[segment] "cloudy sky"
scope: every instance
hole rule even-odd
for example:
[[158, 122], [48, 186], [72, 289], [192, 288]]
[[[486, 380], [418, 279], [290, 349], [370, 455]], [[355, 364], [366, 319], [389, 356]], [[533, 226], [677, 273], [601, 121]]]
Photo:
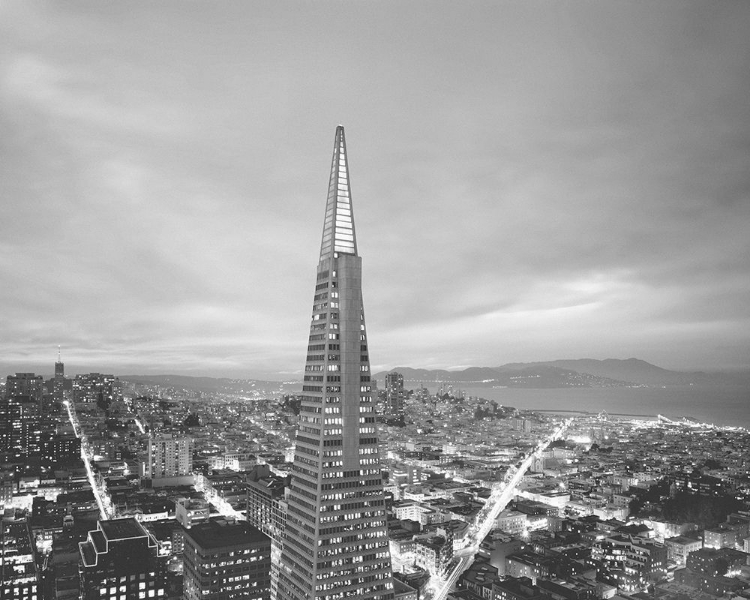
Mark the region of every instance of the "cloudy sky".
[[164, 373], [243, 376], [294, 375], [303, 367], [335, 126], [345, 124], [373, 368], [495, 366], [509, 362], [577, 358], [641, 358], [670, 369], [748, 368], [750, 357], [750, 2], [669, 1], [255, 2], [4, 2], [0, 10], [0, 368], [50, 373], [60, 344], [67, 372]]

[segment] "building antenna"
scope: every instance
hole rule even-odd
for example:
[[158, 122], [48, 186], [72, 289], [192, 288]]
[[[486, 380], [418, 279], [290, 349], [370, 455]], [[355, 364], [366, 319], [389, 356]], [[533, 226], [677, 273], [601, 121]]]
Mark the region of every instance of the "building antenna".
[[58, 362], [61, 362], [61, 347], [62, 346], [58, 345]]

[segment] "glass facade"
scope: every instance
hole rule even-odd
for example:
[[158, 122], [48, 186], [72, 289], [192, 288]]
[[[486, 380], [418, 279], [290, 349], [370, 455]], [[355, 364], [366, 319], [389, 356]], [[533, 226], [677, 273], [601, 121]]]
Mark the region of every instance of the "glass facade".
[[328, 194], [320, 258], [328, 257], [332, 252], [352, 254], [356, 254], [357, 250], [351, 201], [351, 195], [346, 154], [346, 146], [343, 128], [338, 127], [330, 175]]

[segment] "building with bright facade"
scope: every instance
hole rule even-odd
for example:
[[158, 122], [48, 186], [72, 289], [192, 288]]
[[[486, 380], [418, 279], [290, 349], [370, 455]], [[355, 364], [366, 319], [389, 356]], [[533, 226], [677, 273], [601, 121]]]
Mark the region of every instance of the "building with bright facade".
[[165, 434], [149, 438], [148, 447], [148, 458], [144, 466], [144, 477], [154, 479], [187, 475], [192, 472], [193, 460], [193, 439], [185, 436], [177, 436], [170, 434]]
[[344, 128], [340, 125], [336, 131], [324, 224], [313, 304], [300, 413], [278, 579], [278, 599], [283, 600], [317, 598], [331, 600], [347, 597], [393, 599], [391, 563], [387, 533], [383, 484], [379, 461], [377, 428], [362, 296], [362, 261], [358, 255], [352, 207]]

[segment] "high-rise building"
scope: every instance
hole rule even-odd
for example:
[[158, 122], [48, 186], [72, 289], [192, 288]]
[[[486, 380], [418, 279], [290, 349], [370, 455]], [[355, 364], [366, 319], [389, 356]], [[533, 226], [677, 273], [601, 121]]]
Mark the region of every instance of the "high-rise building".
[[182, 436], [175, 436], [170, 433], [149, 438], [148, 451], [148, 459], [144, 467], [144, 476], [153, 479], [186, 475], [192, 473], [193, 457], [193, 438]]
[[61, 403], [64, 399], [64, 364], [61, 360], [60, 352], [58, 352], [58, 360], [55, 364], [55, 374], [53, 384], [53, 397], [55, 401]]
[[271, 542], [269, 538], [247, 522], [230, 522], [224, 519], [218, 519], [195, 525], [184, 533], [184, 569], [183, 600], [226, 600], [231, 599], [268, 600], [270, 595]]
[[8, 375], [6, 379], [6, 389], [5, 394], [6, 398], [10, 399], [17, 396], [26, 396], [35, 400], [41, 405], [44, 392], [44, 381], [42, 376], [35, 375], [34, 373], [17, 373], [14, 375]]
[[271, 538], [271, 597], [275, 599], [278, 594], [278, 576], [281, 551], [283, 542], [282, 538], [286, 522], [287, 506], [286, 496], [287, 478], [269, 474], [264, 477], [259, 477], [256, 481], [251, 480], [247, 482], [247, 518], [249, 522]]
[[383, 485], [378, 455], [378, 440], [362, 296], [362, 264], [357, 252], [344, 129], [340, 125], [336, 131], [324, 224], [313, 304], [300, 413], [278, 583], [278, 599], [283, 600], [317, 598], [332, 600], [347, 597], [393, 599], [391, 564], [386, 525]]
[[14, 395], [0, 402], [0, 452], [7, 453], [17, 459], [26, 459], [30, 457], [39, 456], [41, 452], [42, 432], [43, 428], [42, 423], [43, 413], [40, 405], [36, 398], [28, 395]]
[[81, 600], [112, 600], [160, 598], [166, 598], [167, 574], [166, 557], [159, 556], [157, 541], [135, 518], [124, 518], [98, 522], [97, 529], [89, 532], [87, 541], [79, 543], [81, 584]]
[[386, 416], [393, 417], [401, 417], [404, 413], [404, 383], [403, 374], [396, 372], [386, 373], [385, 380], [385, 392], [386, 396], [385, 409]]

